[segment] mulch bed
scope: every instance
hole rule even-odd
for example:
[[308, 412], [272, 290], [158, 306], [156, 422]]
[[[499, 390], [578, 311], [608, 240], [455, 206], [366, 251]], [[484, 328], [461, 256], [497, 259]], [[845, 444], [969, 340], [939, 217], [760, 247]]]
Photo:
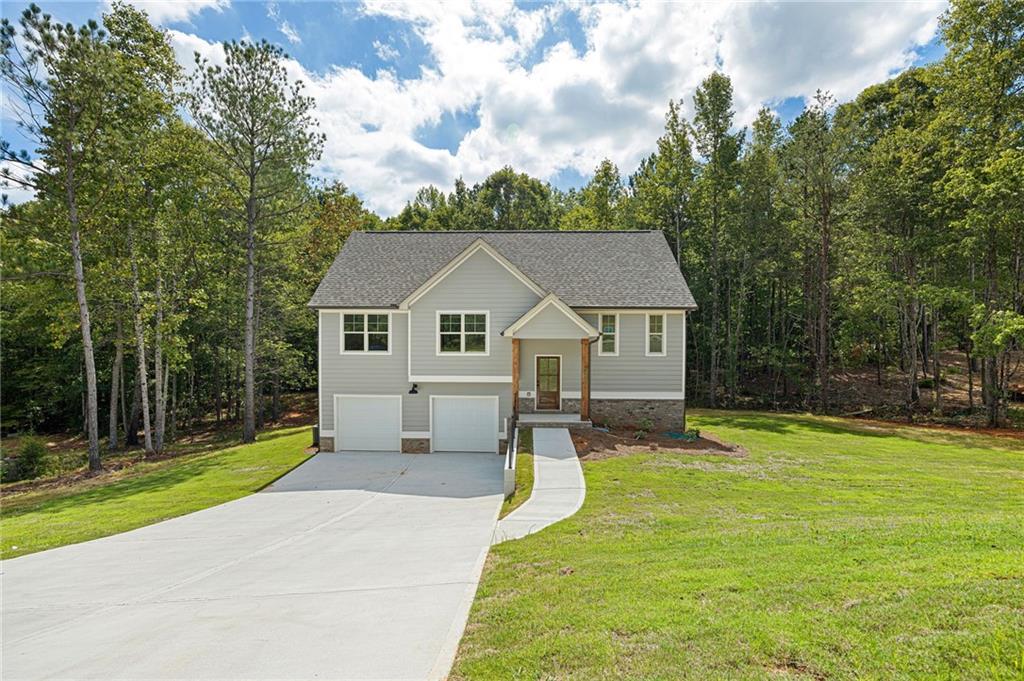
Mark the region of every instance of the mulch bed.
[[635, 430], [613, 428], [606, 432], [595, 429], [570, 430], [579, 458], [590, 461], [626, 455], [658, 451], [694, 455], [715, 455], [738, 458], [747, 456], [747, 451], [741, 446], [724, 442], [709, 434], [705, 434], [693, 441], [676, 439], [657, 433], [649, 433], [641, 440], [636, 439]]

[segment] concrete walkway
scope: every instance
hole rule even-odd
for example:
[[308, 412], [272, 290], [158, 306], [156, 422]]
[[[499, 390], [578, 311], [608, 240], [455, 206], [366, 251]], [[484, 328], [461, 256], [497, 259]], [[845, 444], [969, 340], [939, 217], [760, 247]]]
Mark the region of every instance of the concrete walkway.
[[2, 679], [440, 679], [448, 673], [473, 599], [502, 499], [502, 459], [491, 454], [321, 453], [259, 494], [129, 532], [2, 562]]
[[585, 497], [585, 482], [577, 454], [567, 428], [534, 428], [533, 433], [534, 465], [534, 485], [532, 494], [526, 502], [503, 519], [499, 520], [495, 529], [493, 543], [497, 543], [526, 536], [576, 513], [582, 505]]

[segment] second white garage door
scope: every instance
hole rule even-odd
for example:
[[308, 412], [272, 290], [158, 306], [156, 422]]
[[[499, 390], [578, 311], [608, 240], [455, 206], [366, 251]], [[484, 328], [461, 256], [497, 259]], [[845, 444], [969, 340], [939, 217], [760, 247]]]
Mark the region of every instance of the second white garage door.
[[337, 435], [335, 449], [341, 451], [401, 451], [401, 396], [397, 395], [336, 395], [335, 427]]
[[432, 429], [432, 451], [469, 452], [498, 452], [498, 397], [494, 396], [475, 397], [431, 396]]

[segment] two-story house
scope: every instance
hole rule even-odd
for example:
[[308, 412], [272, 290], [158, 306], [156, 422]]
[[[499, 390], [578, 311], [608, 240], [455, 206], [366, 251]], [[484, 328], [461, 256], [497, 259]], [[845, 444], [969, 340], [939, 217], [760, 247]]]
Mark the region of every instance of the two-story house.
[[320, 446], [322, 451], [498, 451], [513, 415], [556, 413], [567, 419], [616, 424], [639, 424], [648, 419], [656, 430], [677, 430], [683, 427], [686, 383], [686, 317], [697, 306], [661, 232], [593, 232], [531, 231], [515, 232], [380, 232], [352, 233], [308, 304], [318, 313]]

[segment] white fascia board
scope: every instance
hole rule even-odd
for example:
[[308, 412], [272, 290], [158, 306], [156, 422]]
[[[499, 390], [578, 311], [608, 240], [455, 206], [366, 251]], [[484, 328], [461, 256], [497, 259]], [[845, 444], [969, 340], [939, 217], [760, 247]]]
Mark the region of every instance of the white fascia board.
[[512, 337], [527, 324], [538, 314], [549, 306], [553, 305], [592, 339], [600, 336], [600, 332], [588, 323], [577, 313], [563, 302], [556, 294], [552, 293], [546, 296], [526, 313], [503, 331], [502, 335]]
[[456, 375], [413, 375], [408, 377], [411, 382], [424, 383], [512, 383], [512, 376]]

